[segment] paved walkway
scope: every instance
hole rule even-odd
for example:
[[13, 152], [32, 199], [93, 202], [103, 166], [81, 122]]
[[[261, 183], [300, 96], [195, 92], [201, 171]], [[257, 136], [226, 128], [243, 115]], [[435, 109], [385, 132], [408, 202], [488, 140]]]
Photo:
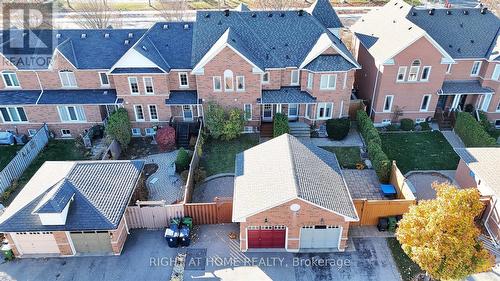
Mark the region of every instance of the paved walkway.
[[395, 237], [395, 233], [394, 232], [386, 231], [379, 231], [376, 226], [350, 226], [348, 236], [349, 234], [349, 238], [378, 238]]
[[387, 199], [382, 193], [380, 189], [380, 183], [377, 176], [375, 171], [371, 169], [360, 170], [350, 169], [344, 169], [343, 172], [346, 183], [349, 190], [353, 199], [359, 199], [382, 200]]
[[406, 175], [407, 179], [413, 186], [415, 188], [417, 200], [428, 200], [436, 198], [436, 191], [432, 187], [432, 183], [441, 183], [450, 182], [456, 185], [454, 179], [455, 171], [451, 170], [441, 170], [439, 171], [418, 171], [410, 173]]
[[192, 201], [198, 203], [208, 203], [213, 202], [215, 197], [233, 197], [234, 183], [234, 176], [225, 176], [212, 179], [204, 182], [195, 188], [193, 192], [193, 196]]
[[[355, 128], [351, 128], [349, 133], [347, 137], [342, 140], [338, 141], [334, 141], [327, 138], [310, 138], [311, 143], [317, 146], [331, 146], [346, 147], [359, 146], [359, 147], [363, 146], [363, 143], [361, 138], [358, 132]], [[309, 138], [301, 138], [301, 142], [303, 139], [306, 140]]]
[[454, 149], [457, 148], [465, 148], [465, 146], [461, 139], [452, 131], [441, 131], [443, 135]]
[[182, 180], [179, 175], [175, 173], [175, 162], [178, 150], [170, 152], [152, 155], [146, 157], [146, 164], [151, 163], [156, 163], [159, 167], [157, 171], [149, 177], [146, 183], [149, 193], [149, 200], [157, 201], [164, 200], [167, 204], [171, 204], [175, 202], [183, 199], [184, 185]]

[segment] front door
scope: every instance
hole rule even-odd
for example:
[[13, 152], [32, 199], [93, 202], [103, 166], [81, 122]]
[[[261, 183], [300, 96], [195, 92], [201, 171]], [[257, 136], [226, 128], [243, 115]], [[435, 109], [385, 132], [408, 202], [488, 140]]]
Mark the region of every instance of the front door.
[[289, 104], [288, 107], [288, 118], [292, 120], [294, 120], [298, 118], [299, 110], [299, 105], [297, 104]]
[[183, 108], [183, 117], [184, 121], [192, 121], [193, 119], [193, 113], [191, 105], [184, 105]]
[[264, 104], [263, 107], [263, 121], [272, 121], [273, 113], [273, 105], [271, 104]]

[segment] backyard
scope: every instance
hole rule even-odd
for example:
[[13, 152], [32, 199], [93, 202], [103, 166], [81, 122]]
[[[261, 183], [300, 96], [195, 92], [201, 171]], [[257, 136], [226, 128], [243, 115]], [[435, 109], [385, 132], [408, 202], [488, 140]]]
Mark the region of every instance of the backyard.
[[14, 182], [2, 195], [1, 200], [4, 205], [8, 205], [22, 188], [42, 165], [46, 161], [60, 161], [81, 160], [85, 160], [87, 159], [85, 151], [82, 146], [77, 144], [75, 140], [51, 140], [47, 145], [32, 162], [17, 181]]
[[362, 160], [360, 156], [360, 148], [358, 147], [321, 147], [321, 148], [336, 154], [336, 156], [342, 168], [347, 169], [352, 169], [356, 168], [356, 164], [361, 163], [362, 163]]
[[382, 149], [391, 160], [396, 160], [398, 166], [403, 174], [415, 170], [454, 170], [458, 167], [459, 158], [451, 146], [440, 132], [434, 131], [432, 132], [423, 132], [417, 133], [413, 132], [405, 133], [384, 133], [380, 134], [382, 141]]
[[256, 134], [244, 134], [233, 140], [223, 140], [210, 138], [206, 140], [205, 144], [203, 146], [203, 154], [199, 165], [204, 168], [207, 173], [207, 176], [209, 176], [221, 173], [234, 173], [235, 157], [236, 154], [241, 152], [258, 144], [259, 142], [259, 136]]
[[1, 145], [0, 148], [0, 171], [4, 169], [9, 162], [15, 157], [17, 151], [19, 150], [24, 146], [20, 145]]

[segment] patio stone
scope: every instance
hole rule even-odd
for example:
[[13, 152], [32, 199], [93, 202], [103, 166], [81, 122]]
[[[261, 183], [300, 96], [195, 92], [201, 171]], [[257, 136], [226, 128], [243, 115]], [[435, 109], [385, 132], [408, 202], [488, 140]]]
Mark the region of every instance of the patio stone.
[[158, 165], [158, 170], [147, 179], [146, 186], [149, 192], [149, 200], [156, 201], [164, 200], [168, 204], [183, 200], [184, 184], [179, 175], [175, 173], [175, 161], [177, 156], [178, 150], [171, 152], [151, 155], [145, 158], [146, 164], [153, 163]]
[[374, 170], [368, 169], [362, 170], [348, 169], [344, 169], [343, 172], [347, 186], [353, 199], [383, 200], [387, 199], [382, 193], [380, 187], [380, 183], [376, 174]]

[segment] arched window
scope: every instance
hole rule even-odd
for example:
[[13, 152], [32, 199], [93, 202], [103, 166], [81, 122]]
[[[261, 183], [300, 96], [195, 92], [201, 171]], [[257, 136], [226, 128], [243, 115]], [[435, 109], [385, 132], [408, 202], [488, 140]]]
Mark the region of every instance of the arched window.
[[75, 76], [72, 70], [62, 70], [60, 71], [59, 72], [60, 79], [61, 81], [62, 87], [77, 87], [77, 84]]
[[224, 73], [224, 83], [225, 91], [233, 91], [234, 87], [233, 76], [233, 72], [230, 70], [225, 70]]
[[417, 81], [421, 63], [419, 59], [413, 61], [409, 72], [408, 81]]

